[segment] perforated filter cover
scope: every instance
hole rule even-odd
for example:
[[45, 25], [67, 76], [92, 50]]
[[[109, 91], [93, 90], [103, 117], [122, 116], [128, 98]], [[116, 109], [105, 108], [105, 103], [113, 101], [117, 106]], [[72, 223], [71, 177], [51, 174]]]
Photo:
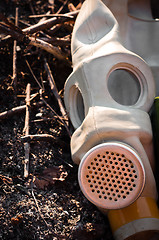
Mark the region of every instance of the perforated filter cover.
[[79, 166], [78, 177], [79, 182], [81, 189], [86, 197], [94, 204], [99, 208], [108, 209], [119, 209], [125, 207], [129, 205], [137, 199], [140, 195], [144, 187], [145, 181], [145, 173], [143, 165], [141, 160], [137, 153], [129, 146], [125, 144], [116, 142], [110, 142], [108, 143], [100, 144], [90, 150], [83, 158]]

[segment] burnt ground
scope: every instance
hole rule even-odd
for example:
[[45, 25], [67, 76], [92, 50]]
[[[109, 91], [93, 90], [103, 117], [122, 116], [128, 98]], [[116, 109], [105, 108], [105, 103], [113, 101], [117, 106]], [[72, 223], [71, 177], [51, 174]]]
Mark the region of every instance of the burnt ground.
[[[0, 113], [25, 104], [26, 90], [27, 83], [31, 83], [31, 96], [37, 93], [37, 96], [32, 100], [31, 104], [36, 103], [41, 103], [39, 95], [39, 87], [35, 79], [44, 86], [43, 97], [48, 105], [44, 103], [37, 107], [31, 108], [30, 112], [29, 131], [30, 134], [48, 134], [53, 136], [55, 140], [50, 142], [46, 141], [35, 141], [30, 143], [30, 168], [28, 178], [24, 178], [24, 165], [25, 155], [24, 144], [21, 137], [24, 136], [25, 110], [21, 112], [10, 115], [0, 120], [0, 239], [6, 240], [17, 239], [30, 240], [34, 239], [38, 240], [43, 239], [66, 239], [113, 240], [107, 217], [104, 216], [85, 198], [80, 190], [77, 179], [78, 167], [72, 162], [70, 154], [70, 138], [59, 116], [61, 115], [57, 100], [51, 92], [51, 90], [44, 65], [46, 59], [49, 65], [62, 100], [63, 100], [63, 90], [64, 84], [67, 78], [72, 71], [70, 53], [66, 60], [60, 60], [48, 52], [36, 47], [27, 45], [27, 42], [17, 41], [16, 54], [17, 58], [16, 67], [16, 74], [17, 84], [13, 77], [13, 48], [14, 42], [12, 37], [6, 38], [7, 35], [1, 28], [0, 35]], [[68, 3], [72, 3], [76, 6], [83, 1], [43, 0], [37, 0], [33, 1], [27, 0], [5, 0], [0, 2], [0, 12], [9, 20], [13, 23], [15, 22], [15, 12], [18, 7], [18, 22], [19, 30], [39, 22], [40, 18], [31, 18], [28, 16], [35, 15], [46, 14], [46, 12], [57, 13], [62, 6], [61, 14], [69, 12]], [[70, 36], [74, 22], [68, 24], [62, 25], [52, 34], [53, 38]], [[63, 179], [57, 178], [53, 181], [48, 179], [42, 172], [46, 169], [52, 173], [58, 175], [59, 166], [62, 166]], [[70, 43], [60, 47], [62, 52], [70, 52]], [[58, 115], [57, 115], [49, 108], [51, 107]], [[30, 70], [29, 68], [26, 62], [30, 64]], [[36, 33], [38, 37], [41, 33]]]
[[[48, 134], [54, 138], [50, 141], [43, 141], [39, 140], [30, 142], [30, 159], [29, 176], [25, 179], [24, 174], [25, 151], [23, 138], [25, 134], [24, 130], [26, 110], [15, 112], [2, 118], [0, 113], [0, 239], [5, 240], [17, 240], [21, 239], [28, 240], [52, 239], [93, 240], [113, 240], [108, 220], [99, 210], [86, 199], [79, 188], [77, 176], [78, 168], [71, 160], [70, 147], [70, 138], [61, 118], [61, 113], [57, 100], [52, 93], [48, 79], [48, 75], [45, 66], [46, 60], [50, 67], [59, 93], [63, 102], [63, 92], [64, 84], [67, 78], [72, 71], [70, 49], [70, 39], [75, 18], [65, 23], [58, 22], [50, 29], [46, 28], [27, 35], [22, 40], [12, 33], [11, 37], [7, 37], [11, 30], [17, 31], [21, 34], [20, 30], [38, 23], [43, 16], [39, 17], [38, 15], [46, 14], [47, 12], [64, 14], [74, 8], [68, 4], [73, 3], [79, 10], [83, 0], [2, 0], [0, 2], [0, 23], [4, 23], [9, 29], [7, 33], [4, 24], [0, 25], [0, 111], [1, 113], [26, 104], [25, 100], [27, 83], [31, 83], [31, 101], [29, 125], [29, 134], [33, 135], [38, 134]], [[62, 60], [47, 51], [38, 48], [29, 44], [28, 36], [45, 37], [54, 40], [52, 44], [60, 49], [61, 53], [67, 56]], [[15, 78], [13, 75], [13, 48], [15, 39], [17, 40], [16, 57]], [[18, 30], [10, 27], [15, 23], [15, 13], [17, 8], [18, 10]], [[38, 92], [40, 91], [39, 82], [43, 89], [43, 102]], [[71, 123], [69, 129], [72, 131]], [[38, 105], [33, 107], [34, 103]]]

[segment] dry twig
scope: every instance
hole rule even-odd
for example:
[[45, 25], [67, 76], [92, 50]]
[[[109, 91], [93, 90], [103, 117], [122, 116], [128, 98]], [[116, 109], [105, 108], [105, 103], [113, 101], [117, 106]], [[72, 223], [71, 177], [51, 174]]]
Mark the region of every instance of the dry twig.
[[54, 95], [57, 100], [58, 104], [60, 108], [60, 110], [64, 119], [66, 120], [66, 124], [68, 125], [68, 117], [64, 107], [61, 99], [56, 86], [53, 76], [48, 63], [46, 59], [44, 59], [45, 61], [45, 69], [48, 75], [48, 78], [51, 89]]
[[[3, 120], [13, 116], [22, 112], [26, 110], [26, 105], [22, 105], [22, 106], [15, 107], [10, 110], [0, 113], [0, 120]], [[39, 107], [43, 105], [43, 103], [41, 102], [37, 103], [35, 103], [30, 106], [32, 107]]]
[[[29, 135], [29, 120], [30, 104], [30, 93], [31, 85], [28, 83], [26, 90], [26, 111], [25, 124], [24, 131], [25, 135]], [[29, 159], [30, 149], [30, 145], [27, 141], [26, 143], [24, 143], [25, 154], [24, 169], [24, 177], [28, 177], [29, 173]]]
[[40, 22], [34, 25], [29, 27], [22, 30], [23, 32], [28, 34], [32, 34], [36, 32], [41, 31], [45, 29], [48, 29], [59, 23], [67, 22], [71, 20], [71, 22], [74, 18], [75, 15], [76, 17], [79, 12], [79, 10], [78, 10], [74, 12], [70, 12], [58, 17], [54, 17], [50, 19], [46, 20], [42, 22]]
[[23, 142], [41, 141], [55, 142], [56, 141], [57, 143], [58, 139], [57, 138], [51, 135], [47, 134], [37, 134], [33, 135], [27, 135], [20, 138], [24, 141]]
[[[15, 94], [17, 90], [17, 69], [16, 65], [17, 59], [17, 53], [16, 49], [17, 47], [17, 42], [18, 41], [14, 40], [13, 51], [13, 78], [12, 76], [14, 86]], [[15, 26], [18, 26], [18, 8], [16, 8], [15, 24]]]

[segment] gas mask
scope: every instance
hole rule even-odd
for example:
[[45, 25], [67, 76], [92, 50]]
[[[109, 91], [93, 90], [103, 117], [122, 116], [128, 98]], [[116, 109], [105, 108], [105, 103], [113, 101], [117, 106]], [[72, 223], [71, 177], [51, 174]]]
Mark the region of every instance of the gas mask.
[[[150, 118], [148, 113], [154, 100], [155, 94], [155, 85], [152, 73], [151, 68], [140, 56], [131, 49], [130, 37], [135, 38], [132, 32], [129, 36], [127, 27], [131, 22], [128, 16], [127, 9], [127, 1], [121, 0], [113, 0], [109, 1], [103, 0], [86, 0], [83, 5], [75, 23], [72, 39], [72, 51], [73, 71], [67, 80], [65, 86], [64, 97], [66, 108], [70, 116], [71, 122], [75, 129], [71, 139], [71, 148], [72, 158], [75, 163], [79, 164], [78, 177], [80, 187], [86, 198], [99, 208], [102, 212], [108, 216], [115, 240], [136, 239], [149, 239], [159, 233], [159, 214], [156, 202], [157, 200], [157, 194], [156, 185], [153, 172], [154, 168], [153, 143], [152, 132]], [[145, 53], [145, 58], [149, 55]]]

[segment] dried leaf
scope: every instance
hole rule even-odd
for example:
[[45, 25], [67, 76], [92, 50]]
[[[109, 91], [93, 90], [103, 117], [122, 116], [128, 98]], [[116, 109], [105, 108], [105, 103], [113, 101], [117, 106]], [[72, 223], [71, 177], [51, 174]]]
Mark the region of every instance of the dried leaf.
[[57, 167], [56, 166], [49, 168], [45, 169], [42, 173], [43, 174], [34, 176], [32, 182], [33, 182], [33, 186], [39, 189], [45, 189], [55, 184], [56, 181], [64, 181], [68, 174], [65, 169], [64, 169], [62, 165]]
[[23, 218], [22, 214], [20, 214], [16, 216], [11, 218], [11, 222], [13, 226], [15, 226], [21, 223], [23, 219]]

